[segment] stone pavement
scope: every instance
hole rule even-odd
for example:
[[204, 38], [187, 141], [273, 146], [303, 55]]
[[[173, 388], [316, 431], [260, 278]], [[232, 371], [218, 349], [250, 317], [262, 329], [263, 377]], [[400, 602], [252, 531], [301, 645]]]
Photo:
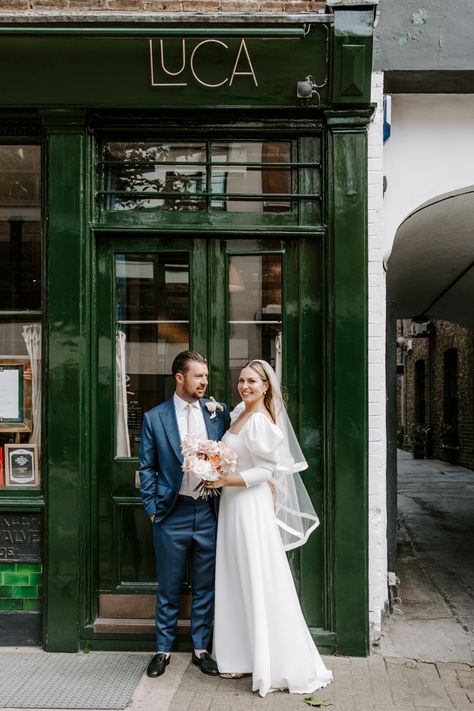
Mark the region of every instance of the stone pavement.
[[394, 613], [386, 622], [380, 640], [380, 653], [386, 657], [406, 656], [425, 661], [437, 662], [444, 661], [474, 663], [474, 471], [438, 460], [415, 460], [410, 453], [398, 451], [398, 561], [397, 572], [400, 582]]
[[[325, 662], [334, 673], [334, 683], [314, 694], [315, 699], [323, 703], [321, 707], [333, 711], [444, 711], [468, 709], [474, 711], [474, 670], [471, 665], [459, 663], [426, 663], [400, 658], [389, 658], [373, 655], [369, 658], [325, 657]], [[251, 691], [251, 678], [236, 680], [224, 680], [203, 675], [195, 666], [189, 664], [169, 705], [169, 711], [246, 711], [250, 709], [270, 709], [274, 711], [302, 711], [311, 707], [304, 702], [304, 696], [279, 692], [270, 693], [263, 699]], [[187, 655], [173, 655], [174, 659]], [[156, 680], [157, 686], [162, 682]], [[165, 683], [166, 674], [162, 679]], [[166, 710], [159, 706], [160, 711]]]
[[[469, 664], [445, 662], [435, 663], [418, 662], [402, 658], [392, 658], [373, 655], [368, 658], [325, 657], [325, 664], [334, 671], [334, 683], [314, 694], [315, 700], [331, 711], [429, 711], [474, 710], [474, 668]], [[198, 668], [190, 663], [190, 654], [174, 653], [165, 674], [157, 679], [150, 679], [143, 675], [126, 711], [247, 711], [251, 709], [270, 709], [274, 711], [302, 711], [311, 707], [304, 702], [304, 696], [279, 692], [270, 693], [263, 699], [251, 691], [251, 681], [249, 677], [238, 680], [227, 680], [203, 675]], [[11, 654], [47, 654], [40, 650], [10, 649]], [[30, 705], [22, 707], [44, 711], [51, 710], [37, 704], [33, 694]], [[96, 653], [112, 657], [118, 653]], [[65, 676], [63, 684], [67, 686], [68, 680]], [[15, 711], [11, 707], [1, 711]]]
[[[416, 711], [463, 709], [474, 711], [474, 669], [468, 664], [445, 663], [435, 664], [414, 662], [403, 658], [384, 658], [373, 655], [367, 659], [351, 657], [325, 657], [325, 663], [334, 673], [334, 682], [314, 695], [323, 705], [319, 708], [327, 708], [331, 711]], [[249, 709], [270, 709], [274, 711], [289, 711], [309, 709], [302, 695], [277, 692], [269, 694], [263, 699], [251, 692], [251, 678], [230, 681], [225, 679], [207, 677], [191, 664], [187, 669], [169, 707], [169, 711], [243, 711]]]

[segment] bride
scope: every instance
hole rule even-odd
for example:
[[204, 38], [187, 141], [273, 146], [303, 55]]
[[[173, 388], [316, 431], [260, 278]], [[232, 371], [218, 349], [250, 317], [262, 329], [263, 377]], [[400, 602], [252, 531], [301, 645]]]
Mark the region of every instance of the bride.
[[231, 414], [232, 424], [222, 440], [238, 454], [238, 474], [221, 476], [219, 481], [206, 483], [211, 487], [222, 487], [217, 536], [214, 639], [213, 653], [222, 677], [236, 678], [252, 673], [252, 688], [262, 696], [273, 690], [286, 689], [293, 693], [310, 693], [328, 684], [332, 679], [332, 673], [326, 669], [310, 635], [302, 613], [285, 551], [303, 544], [319, 522], [298, 472], [307, 466], [286, 412], [276, 374], [267, 362], [253, 359], [241, 370], [238, 387], [242, 402]]

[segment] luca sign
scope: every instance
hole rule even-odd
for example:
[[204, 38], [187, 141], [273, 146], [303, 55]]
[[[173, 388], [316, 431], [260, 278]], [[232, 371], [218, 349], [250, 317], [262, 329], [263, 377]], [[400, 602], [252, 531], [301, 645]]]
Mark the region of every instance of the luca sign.
[[157, 41], [149, 40], [151, 83], [153, 87], [187, 87], [191, 81], [209, 89], [217, 89], [226, 85], [231, 87], [236, 80], [249, 82], [253, 86], [258, 87], [257, 77], [245, 39], [243, 37], [237, 44], [231, 40], [225, 41], [215, 38], [199, 40], [192, 40], [183, 38], [179, 41], [180, 47], [176, 55], [175, 41], [162, 39]]
[[117, 37], [97, 34], [93, 36], [2, 36], [0, 44], [0, 106], [43, 108], [50, 106], [64, 108], [146, 109], [227, 107], [232, 108], [301, 108], [296, 94], [297, 82], [311, 74], [318, 86], [321, 106], [328, 103], [329, 45], [331, 33], [327, 26], [321, 23], [309, 29], [305, 36], [259, 36], [234, 33], [213, 35], [211, 28], [204, 28], [199, 36], [171, 35]]

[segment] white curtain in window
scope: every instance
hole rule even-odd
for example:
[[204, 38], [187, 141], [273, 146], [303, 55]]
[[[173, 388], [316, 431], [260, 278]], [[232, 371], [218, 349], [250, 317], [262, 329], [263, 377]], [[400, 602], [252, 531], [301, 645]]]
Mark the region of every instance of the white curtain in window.
[[130, 444], [128, 424], [128, 410], [126, 380], [126, 335], [123, 331], [117, 330], [116, 335], [116, 448], [116, 455], [119, 457], [130, 457]]
[[30, 443], [40, 444], [41, 438], [41, 338], [41, 324], [25, 324], [22, 331], [22, 336], [25, 343], [30, 361], [32, 385], [32, 431], [29, 440]]
[[275, 340], [275, 372], [279, 382], [281, 385], [282, 379], [282, 333], [281, 331], [277, 333]]

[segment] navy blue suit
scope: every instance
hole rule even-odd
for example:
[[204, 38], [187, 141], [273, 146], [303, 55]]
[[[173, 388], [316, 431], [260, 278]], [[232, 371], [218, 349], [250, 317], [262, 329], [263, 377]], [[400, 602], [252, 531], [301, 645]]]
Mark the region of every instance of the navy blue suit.
[[[157, 636], [157, 650], [165, 652], [171, 651], [175, 636], [178, 617], [180, 592], [185, 573], [188, 554], [191, 554], [192, 574], [192, 595], [191, 626], [194, 649], [207, 649], [210, 637], [213, 618], [215, 553], [217, 518], [217, 496], [209, 502], [179, 495], [183, 475], [182, 466], [181, 442], [173, 399], [172, 398], [145, 413], [142, 428], [140, 448], [140, 492], [147, 517], [154, 515], [153, 534], [156, 558], [157, 586], [156, 624]], [[220, 440], [229, 426], [230, 420], [227, 408], [211, 415], [205, 407], [207, 400], [200, 400], [209, 439]]]

